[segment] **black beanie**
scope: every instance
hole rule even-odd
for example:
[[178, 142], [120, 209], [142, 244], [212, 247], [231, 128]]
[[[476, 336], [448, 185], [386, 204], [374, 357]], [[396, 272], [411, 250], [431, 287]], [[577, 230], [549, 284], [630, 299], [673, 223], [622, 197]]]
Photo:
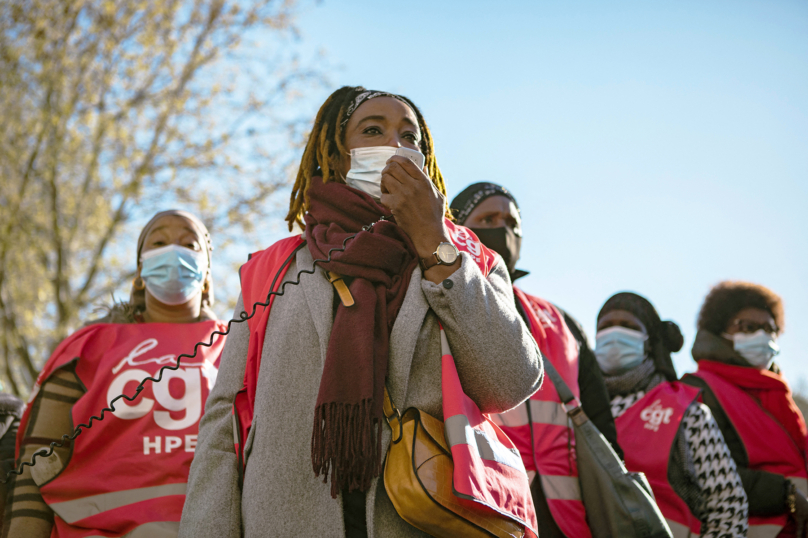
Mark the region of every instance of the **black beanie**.
[[654, 306], [646, 298], [631, 292], [620, 292], [608, 299], [599, 312], [597, 319], [600, 320], [606, 313], [616, 310], [625, 310], [635, 315], [647, 328], [651, 350], [657, 371], [662, 372], [670, 382], [677, 378], [670, 354], [678, 351], [683, 347], [684, 340], [678, 325], [672, 321], [662, 321]]

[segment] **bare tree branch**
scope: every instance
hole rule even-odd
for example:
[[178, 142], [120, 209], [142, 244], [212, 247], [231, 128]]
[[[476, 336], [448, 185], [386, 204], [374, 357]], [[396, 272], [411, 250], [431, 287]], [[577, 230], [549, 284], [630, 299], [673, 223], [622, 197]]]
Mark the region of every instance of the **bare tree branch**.
[[[275, 209], [271, 197], [290, 180], [288, 160], [300, 151], [301, 122], [312, 110], [294, 119], [287, 110], [310, 87], [324, 85], [320, 70], [300, 63], [294, 55], [294, 30], [289, 21], [296, 8], [295, 1], [251, 0], [133, 0], [126, 2], [87, 0], [74, 4], [56, 0], [8, 0], [0, 3], [0, 152], [0, 201], [5, 207], [0, 219], [0, 343], [6, 363], [0, 370], [10, 389], [22, 394], [58, 341], [85, 321], [99, 301], [108, 300], [114, 291], [124, 291], [136, 261], [131, 259], [132, 222], [147, 219], [151, 210], [171, 204], [195, 210], [217, 228], [221, 245], [234, 245], [252, 232], [254, 219], [263, 219]], [[239, 189], [222, 189], [223, 178], [238, 178]], [[260, 145], [261, 136], [274, 136], [270, 150]], [[226, 246], [216, 256], [228, 256]]]

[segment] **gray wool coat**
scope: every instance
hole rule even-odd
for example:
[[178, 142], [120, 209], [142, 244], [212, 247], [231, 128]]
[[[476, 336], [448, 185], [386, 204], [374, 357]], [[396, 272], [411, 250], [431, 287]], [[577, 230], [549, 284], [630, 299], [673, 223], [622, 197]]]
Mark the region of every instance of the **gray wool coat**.
[[[238, 487], [231, 409], [235, 394], [242, 386], [249, 339], [247, 324], [235, 324], [224, 349], [216, 384], [207, 401], [190, 476], [179, 534], [180, 538], [341, 537], [345, 535], [341, 496], [332, 500], [329, 486], [313, 474], [310, 452], [313, 415], [332, 325], [333, 288], [318, 266], [313, 275], [302, 274], [300, 286], [287, 285], [285, 295], [275, 299], [268, 323], [258, 382], [253, 426], [246, 444], [249, 456], [242, 490]], [[387, 387], [395, 404], [402, 409], [414, 406], [442, 420], [439, 320], [443, 323], [465, 392], [485, 412], [499, 413], [517, 406], [539, 388], [543, 374], [541, 354], [515, 308], [510, 280], [501, 262], [486, 280], [472, 259], [462, 252], [461, 266], [441, 285], [422, 279], [421, 268], [416, 268], [391, 334]], [[399, 538], [428, 536], [400, 519], [386, 492], [382, 478], [375, 479], [365, 498], [369, 538]], [[309, 250], [300, 249], [285, 278], [293, 281], [299, 270], [314, 266]], [[385, 454], [392, 435], [385, 423], [382, 448]], [[239, 301], [234, 318], [244, 309]]]

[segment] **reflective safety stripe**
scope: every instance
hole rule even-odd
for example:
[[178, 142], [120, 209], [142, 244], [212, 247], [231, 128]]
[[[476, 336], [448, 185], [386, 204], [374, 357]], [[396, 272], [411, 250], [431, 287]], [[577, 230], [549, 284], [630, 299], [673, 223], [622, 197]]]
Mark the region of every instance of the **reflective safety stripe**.
[[581, 500], [580, 484], [577, 477], [565, 476], [553, 476], [541, 475], [541, 484], [547, 500]]
[[503, 464], [526, 473], [521, 457], [516, 449], [511, 450], [504, 446], [495, 439], [489, 439], [485, 432], [472, 428], [465, 415], [460, 414], [445, 419], [445, 436], [450, 447], [460, 444], [468, 444], [478, 457]]
[[[121, 537], [123, 538], [176, 538], [179, 532], [179, 522], [152, 522], [139, 526]], [[99, 535], [91, 535], [86, 538], [107, 538], [107, 537]]]
[[568, 416], [563, 406], [560, 402], [545, 401], [529, 400], [531, 408], [531, 414], [534, 423], [539, 423], [567, 427], [569, 426]]
[[492, 421], [499, 426], [512, 427], [516, 427], [523, 426], [528, 424], [528, 417], [526, 405], [527, 404], [523, 403], [511, 410], [500, 414], [491, 414], [490, 417]]
[[146, 500], [173, 495], [186, 495], [186, 483], [175, 483], [165, 485], [106, 493], [58, 503], [50, 504], [49, 507], [67, 523], [72, 523], [103, 512]]
[[528, 416], [526, 404], [529, 402], [532, 419], [535, 424], [550, 424], [565, 427], [569, 427], [568, 417], [566, 411], [561, 403], [557, 402], [537, 400], [532, 399], [505, 413], [491, 415], [492, 421], [501, 426], [510, 427], [516, 427], [523, 426], [528, 424]]
[[776, 525], [749, 525], [747, 537], [750, 538], [774, 538], [778, 536], [783, 527]]
[[673, 538], [694, 538], [698, 537], [698, 535], [691, 533], [690, 529], [686, 526], [666, 518], [666, 522], [671, 530]]
[[808, 496], [808, 482], [805, 478], [797, 477], [787, 477], [795, 486], [797, 490], [801, 492], [804, 496]]

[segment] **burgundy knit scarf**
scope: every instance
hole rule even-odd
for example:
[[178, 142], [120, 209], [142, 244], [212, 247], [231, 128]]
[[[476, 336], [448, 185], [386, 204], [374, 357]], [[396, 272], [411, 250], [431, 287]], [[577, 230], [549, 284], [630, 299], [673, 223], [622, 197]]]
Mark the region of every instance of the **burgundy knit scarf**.
[[329, 342], [315, 410], [311, 450], [314, 472], [326, 482], [331, 475], [331, 494], [333, 498], [343, 489], [365, 491], [381, 472], [381, 437], [383, 418], [383, 395], [389, 352], [389, 335], [408, 288], [411, 274], [419, 260], [409, 236], [395, 223], [387, 221], [378, 222], [368, 231], [361, 230], [364, 226], [377, 222], [381, 217], [392, 218], [390, 212], [366, 194], [342, 184], [324, 182], [315, 176], [308, 191], [310, 206], [305, 218], [308, 248], [314, 259], [327, 259], [331, 248], [342, 248], [345, 238], [356, 233], [356, 237], [348, 241], [344, 251], [332, 253], [332, 262], [320, 264], [322, 268], [353, 279], [349, 286], [356, 303], [347, 309], [340, 303], [337, 309]]

